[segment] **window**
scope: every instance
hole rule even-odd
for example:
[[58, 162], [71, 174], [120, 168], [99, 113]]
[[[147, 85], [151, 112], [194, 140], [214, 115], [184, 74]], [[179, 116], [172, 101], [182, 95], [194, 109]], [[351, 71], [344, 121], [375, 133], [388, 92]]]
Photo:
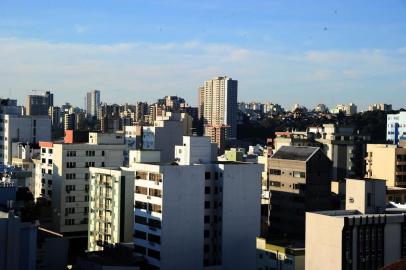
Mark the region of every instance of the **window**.
[[48, 185], [52, 185], [52, 180], [48, 180]]
[[211, 173], [209, 172], [205, 172], [205, 179], [207, 180], [211, 179]]
[[95, 156], [95, 151], [86, 151], [86, 156]]
[[162, 197], [162, 191], [158, 189], [156, 189], [150, 188], [149, 191], [149, 195], [152, 196], [158, 197]]
[[95, 162], [86, 162], [85, 165], [86, 168], [93, 167], [95, 167]]
[[48, 159], [48, 165], [52, 165], [53, 163], [52, 159]]
[[41, 161], [41, 163], [45, 164], [46, 163], [46, 159], [44, 158], [42, 158]]
[[305, 172], [294, 171], [293, 173], [293, 177], [296, 178], [305, 178]]
[[151, 227], [160, 229], [161, 227], [161, 222], [160, 220], [152, 219], [150, 217], [148, 224]]
[[206, 223], [210, 223], [210, 216], [206, 215], [204, 218], [204, 222]]
[[160, 252], [152, 249], [148, 249], [148, 256], [157, 259], [155, 260], [160, 260]]
[[102, 156], [105, 156], [105, 151], [102, 151]]
[[134, 233], [133, 237], [134, 236], [136, 238], [146, 240], [147, 238], [147, 234], [144, 232], [139, 230], [135, 230]]
[[147, 203], [139, 201], [135, 201], [135, 208], [140, 209], [147, 210]]
[[204, 238], [209, 238], [210, 236], [210, 230], [204, 230]]
[[51, 175], [52, 175], [52, 170], [50, 169], [48, 169], [48, 174]]
[[147, 218], [135, 215], [134, 219], [135, 223], [141, 224], [144, 225], [148, 225], [147, 222]]
[[66, 165], [67, 168], [76, 168], [76, 162], [67, 162]]
[[75, 208], [71, 207], [69, 208], [65, 208], [65, 214], [74, 214], [75, 212]]
[[69, 226], [70, 225], [74, 225], [74, 219], [65, 219], [65, 225]]
[[42, 168], [41, 171], [44, 175], [46, 173], [46, 169]]
[[139, 194], [148, 195], [148, 188], [139, 186], [136, 186], [135, 191], [135, 193]]
[[153, 212], [162, 213], [162, 206], [157, 204], [151, 204], [150, 202], [149, 207], [149, 211]]
[[46, 148], [41, 148], [41, 152], [44, 153], [46, 153]]
[[148, 236], [148, 241], [151, 242], [158, 244], [162, 243], [161, 242], [161, 240], [160, 236], [149, 233]]
[[210, 201], [205, 201], [205, 209], [209, 209], [210, 207]]
[[66, 178], [67, 180], [71, 180], [76, 179], [76, 174], [72, 173], [68, 173], [70, 174], [66, 174]]
[[210, 187], [205, 187], [205, 194], [210, 194]]
[[71, 202], [75, 202], [75, 196], [66, 196], [66, 202], [70, 203]]
[[49, 154], [52, 154], [53, 153], [53, 149], [51, 148], [49, 148], [48, 151]]
[[103, 161], [101, 164], [101, 167], [105, 167], [105, 163]]
[[268, 172], [272, 175], [281, 175], [281, 170], [277, 169], [270, 169], [270, 172]]
[[72, 157], [76, 156], [76, 151], [67, 151], [67, 155], [68, 157]]
[[204, 252], [206, 253], [210, 252], [210, 245], [206, 244], [204, 246]]

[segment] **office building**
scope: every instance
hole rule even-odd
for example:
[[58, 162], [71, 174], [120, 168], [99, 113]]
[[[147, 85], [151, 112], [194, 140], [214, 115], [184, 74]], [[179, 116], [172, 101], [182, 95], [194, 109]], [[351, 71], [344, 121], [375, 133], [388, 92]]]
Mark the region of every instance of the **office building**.
[[101, 104], [100, 95], [100, 91], [98, 90], [92, 90], [86, 94], [86, 112], [88, 117], [97, 117], [97, 113], [99, 108]]
[[406, 141], [406, 111], [401, 111], [396, 114], [388, 114], [387, 117], [387, 131], [386, 138], [388, 141], [392, 141], [394, 144], [398, 144], [400, 140], [405, 139]]
[[12, 142], [18, 142], [36, 144], [42, 140], [51, 140], [51, 122], [49, 116], [29, 116], [7, 115], [3, 115], [0, 124], [1, 129], [0, 136], [0, 164], [11, 164], [13, 155], [12, 150]]
[[[204, 94], [199, 95], [200, 101], [199, 105], [203, 107], [203, 120], [204, 126], [227, 126], [226, 133], [226, 139], [237, 139], [237, 97], [238, 81], [227, 77], [215, 77], [214, 79], [206, 81], [204, 84]], [[211, 136], [211, 134], [205, 127], [205, 136]]]
[[149, 265], [165, 269], [254, 269], [256, 261], [256, 237], [259, 233], [260, 221], [260, 191], [262, 166], [257, 164], [230, 162], [216, 162], [216, 146], [211, 143], [209, 137], [183, 137], [183, 144], [175, 149], [177, 164], [149, 163], [130, 163], [131, 169], [135, 171], [135, 214], [134, 241], [137, 252], [146, 256]]
[[346, 210], [316, 212], [312, 213], [306, 213], [306, 245], [305, 268], [317, 270], [326, 269], [378, 269], [404, 258], [406, 253], [406, 244], [404, 236], [406, 232], [406, 215], [404, 209], [386, 209], [385, 181], [370, 179], [361, 180], [357, 179], [347, 179]]
[[283, 146], [274, 153], [269, 160], [268, 166], [269, 174], [269, 187], [271, 194], [269, 216], [270, 232], [280, 234], [282, 233], [299, 239], [304, 237], [305, 229], [305, 212], [310, 211], [326, 210], [331, 208], [331, 196], [330, 192], [331, 182], [330, 174], [331, 166], [331, 162], [319, 147], [305, 147]]
[[46, 91], [46, 92], [40, 95], [28, 95], [26, 99], [26, 105], [25, 107], [26, 111], [26, 115], [31, 116], [40, 115], [44, 116], [48, 115], [48, 111], [50, 106], [53, 106], [53, 94], [48, 91]]
[[402, 142], [399, 146], [397, 145], [385, 144], [367, 144], [366, 169], [366, 177], [371, 178], [383, 179], [386, 180], [386, 185], [389, 187], [406, 187], [406, 143]]
[[89, 215], [88, 250], [90, 252], [102, 250], [107, 246], [122, 242], [131, 242], [133, 235], [134, 211], [134, 172], [118, 168], [90, 168], [90, 183], [89, 194], [90, 198]]

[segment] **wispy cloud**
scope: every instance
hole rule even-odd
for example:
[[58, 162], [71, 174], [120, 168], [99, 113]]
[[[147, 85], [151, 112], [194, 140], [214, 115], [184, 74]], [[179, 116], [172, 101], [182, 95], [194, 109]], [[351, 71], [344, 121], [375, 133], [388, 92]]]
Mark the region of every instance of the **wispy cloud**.
[[[406, 66], [406, 56], [401, 49], [390, 51], [370, 49], [347, 51], [332, 50], [328, 51], [290, 52], [276, 53], [234, 46], [227, 44], [203, 43], [197, 40], [180, 43], [128, 43], [106, 44], [58, 43], [37, 40], [26, 40], [14, 38], [0, 38], [0, 80], [2, 84], [1, 95], [6, 96], [9, 91], [4, 89], [12, 89], [13, 97], [21, 99], [32, 89], [47, 89], [55, 91], [58, 103], [67, 100], [81, 106], [85, 91], [95, 88], [102, 90], [102, 99], [114, 102], [133, 102], [137, 100], [153, 100], [163, 95], [176, 94], [183, 96], [191, 103], [195, 104], [197, 87], [205, 80], [217, 75], [228, 75], [239, 80], [239, 99], [273, 100], [287, 106], [294, 102], [310, 105], [319, 102], [343, 102], [352, 101], [365, 104], [376, 101], [401, 102], [394, 97], [401, 95], [405, 89], [403, 79]], [[371, 93], [365, 97], [365, 91]]]

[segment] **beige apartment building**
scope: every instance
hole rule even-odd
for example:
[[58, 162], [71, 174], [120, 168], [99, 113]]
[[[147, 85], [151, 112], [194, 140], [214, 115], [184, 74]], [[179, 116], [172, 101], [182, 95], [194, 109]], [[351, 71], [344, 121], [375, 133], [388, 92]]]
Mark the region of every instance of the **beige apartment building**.
[[389, 187], [406, 187], [406, 143], [402, 142], [398, 145], [400, 146], [388, 144], [367, 144], [366, 171], [366, 177], [371, 178], [375, 178], [382, 179], [386, 180], [386, 185]]
[[65, 142], [54, 142], [52, 146], [52, 156], [44, 159], [41, 163], [52, 164], [52, 199], [53, 219], [55, 230], [66, 235], [87, 236], [88, 224], [89, 202], [89, 191], [90, 167], [118, 167], [123, 165], [124, 154], [123, 153], [126, 148], [124, 144], [124, 136], [115, 134], [89, 133], [88, 143], [75, 142], [74, 136], [65, 136]]
[[404, 237], [406, 233], [406, 218], [405, 209], [386, 209], [386, 189], [384, 180], [368, 179], [363, 180], [355, 179], [347, 179], [346, 210], [316, 212], [312, 213], [306, 213], [306, 246], [305, 269], [319, 270], [364, 269], [378, 269], [404, 258], [406, 253], [406, 241]]
[[306, 147], [282, 146], [276, 153], [271, 156], [268, 166], [269, 174], [270, 201], [269, 216], [270, 229], [271, 233], [285, 233], [294, 237], [303, 238], [305, 231], [305, 212], [331, 209], [331, 181], [330, 176], [331, 162], [319, 147]]
[[[238, 81], [225, 76], [226, 77], [216, 77], [210, 80], [204, 82], [204, 92], [203, 88], [199, 88], [199, 107], [203, 108], [203, 120], [204, 126], [227, 126], [226, 135], [226, 139], [237, 138], [237, 95]], [[205, 128], [205, 136], [211, 136], [211, 135]]]
[[89, 252], [102, 250], [107, 246], [122, 242], [131, 242], [133, 233], [134, 211], [134, 182], [135, 176], [133, 171], [129, 171], [124, 168], [90, 168], [90, 183], [89, 194], [90, 198], [89, 213], [88, 250]]

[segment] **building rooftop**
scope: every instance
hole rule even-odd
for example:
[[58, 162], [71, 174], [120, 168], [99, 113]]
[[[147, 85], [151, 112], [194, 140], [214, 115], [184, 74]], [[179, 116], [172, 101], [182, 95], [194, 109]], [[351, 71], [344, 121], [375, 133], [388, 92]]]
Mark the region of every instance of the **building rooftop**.
[[320, 149], [317, 147], [309, 147], [301, 146], [302, 147], [294, 146], [282, 146], [276, 153], [272, 155], [271, 159], [282, 159], [291, 160], [306, 161]]

